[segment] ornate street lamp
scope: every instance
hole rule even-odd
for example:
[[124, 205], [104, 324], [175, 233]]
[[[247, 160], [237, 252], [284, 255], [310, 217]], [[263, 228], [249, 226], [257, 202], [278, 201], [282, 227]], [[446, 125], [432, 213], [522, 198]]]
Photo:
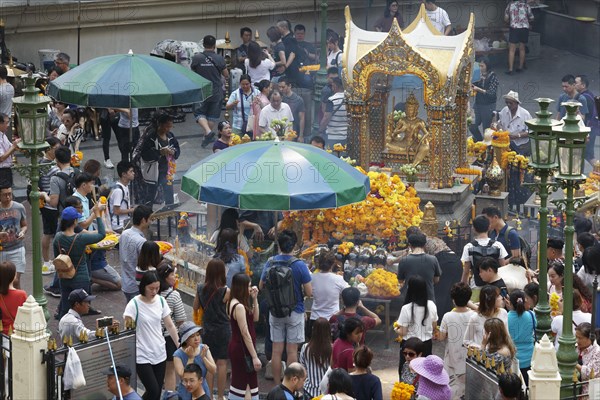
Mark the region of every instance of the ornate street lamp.
[[571, 383], [578, 357], [575, 345], [576, 341], [573, 332], [572, 322], [573, 306], [573, 254], [574, 218], [575, 208], [583, 204], [585, 198], [574, 198], [574, 192], [586, 178], [582, 173], [584, 164], [584, 154], [587, 137], [590, 131], [590, 127], [580, 127], [577, 112], [581, 104], [574, 101], [570, 101], [560, 104], [566, 108], [567, 113], [563, 125], [553, 127], [553, 131], [558, 135], [558, 153], [559, 165], [556, 179], [561, 188], [566, 189], [566, 199], [553, 201], [561, 211], [566, 212], [565, 239], [565, 259], [563, 301], [563, 325], [562, 334], [558, 340], [559, 346], [557, 357], [559, 368], [563, 384]]
[[[32, 217], [31, 225], [33, 258], [33, 293], [37, 302], [43, 309], [47, 321], [50, 316], [46, 307], [47, 301], [43, 293], [42, 284], [41, 224], [39, 201], [40, 195], [38, 188], [40, 169], [38, 160], [48, 146], [45, 140], [46, 133], [47, 107], [51, 100], [48, 96], [39, 96], [39, 90], [34, 86], [37, 78], [30, 73], [24, 77], [26, 86], [23, 96], [12, 99], [15, 107], [15, 112], [18, 122], [18, 131], [21, 141], [18, 146], [31, 160], [31, 165], [21, 165], [13, 167], [23, 176], [30, 179], [32, 190], [30, 194]], [[49, 164], [42, 167], [50, 168]]]
[[327, 27], [327, 11], [328, 7], [327, 0], [321, 0], [321, 32], [320, 55], [320, 69], [317, 71], [315, 80], [313, 96], [313, 114], [312, 118], [313, 124], [313, 135], [319, 135], [319, 124], [320, 122], [318, 116], [321, 105], [321, 94], [322, 90], [327, 84], [327, 39], [326, 35]]
[[539, 299], [535, 311], [537, 321], [536, 330], [537, 339], [541, 340], [544, 334], [551, 334], [551, 319], [550, 314], [551, 310], [548, 299], [547, 286], [547, 259], [548, 215], [549, 211], [547, 205], [549, 189], [555, 188], [555, 183], [548, 183], [548, 179], [558, 165], [557, 158], [557, 134], [553, 131], [552, 127], [560, 122], [552, 119], [552, 113], [548, 109], [553, 100], [546, 98], [537, 98], [540, 109], [536, 114], [537, 118], [526, 121], [526, 125], [530, 128], [529, 135], [532, 150], [530, 166], [535, 170], [535, 174], [540, 177], [540, 182], [531, 184], [537, 188], [541, 202], [539, 210], [539, 254], [538, 258], [539, 286], [544, 289], [539, 291]]

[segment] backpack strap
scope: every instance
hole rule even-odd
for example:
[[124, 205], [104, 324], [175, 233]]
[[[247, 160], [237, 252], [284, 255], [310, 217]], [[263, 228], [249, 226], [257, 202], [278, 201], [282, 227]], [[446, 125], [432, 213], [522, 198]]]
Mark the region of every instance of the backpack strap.
[[135, 323], [137, 329], [137, 324], [139, 311], [138, 304], [136, 298], [137, 296], [132, 299], [134, 303], [136, 311], [135, 318]]

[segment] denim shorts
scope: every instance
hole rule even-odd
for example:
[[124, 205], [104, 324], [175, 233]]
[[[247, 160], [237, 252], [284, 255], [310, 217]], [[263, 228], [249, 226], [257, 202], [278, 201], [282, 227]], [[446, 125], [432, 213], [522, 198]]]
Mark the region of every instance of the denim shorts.
[[305, 314], [303, 313], [292, 312], [289, 317], [279, 318], [275, 317], [271, 314], [269, 319], [271, 339], [273, 343], [304, 343], [305, 339], [304, 330], [305, 318]]
[[0, 251], [0, 262], [10, 261], [15, 264], [16, 270], [19, 273], [25, 273], [26, 261], [25, 246], [23, 246], [18, 248], [4, 251]]

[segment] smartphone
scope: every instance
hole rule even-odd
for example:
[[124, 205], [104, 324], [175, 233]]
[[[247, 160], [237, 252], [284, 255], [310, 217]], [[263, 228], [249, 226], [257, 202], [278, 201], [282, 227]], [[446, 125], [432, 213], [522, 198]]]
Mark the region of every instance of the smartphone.
[[503, 298], [508, 298], [508, 292], [506, 287], [502, 287], [500, 290], [500, 293]]
[[96, 328], [98, 329], [102, 329], [106, 327], [111, 327], [113, 324], [113, 316], [107, 316], [109, 317], [104, 317], [96, 319]]

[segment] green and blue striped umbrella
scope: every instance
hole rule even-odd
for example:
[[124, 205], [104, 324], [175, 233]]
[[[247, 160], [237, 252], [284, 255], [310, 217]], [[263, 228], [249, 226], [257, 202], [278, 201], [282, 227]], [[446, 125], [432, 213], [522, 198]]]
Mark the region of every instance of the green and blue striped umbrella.
[[368, 177], [342, 160], [316, 147], [306, 144], [286, 141], [281, 142], [277, 141], [260, 141], [237, 145], [214, 154], [192, 166], [184, 175], [182, 179], [181, 190], [194, 198], [208, 203], [247, 210], [304, 210], [326, 208], [335, 208], [365, 200], [370, 190], [370, 182]]
[[202, 101], [211, 95], [212, 87], [211, 82], [192, 71], [171, 61], [152, 56], [133, 54], [130, 50], [129, 54], [112, 55], [99, 57], [86, 62], [70, 70], [49, 84], [49, 95], [58, 101], [84, 106], [126, 108], [143, 108], [164, 107], [189, 104]]

